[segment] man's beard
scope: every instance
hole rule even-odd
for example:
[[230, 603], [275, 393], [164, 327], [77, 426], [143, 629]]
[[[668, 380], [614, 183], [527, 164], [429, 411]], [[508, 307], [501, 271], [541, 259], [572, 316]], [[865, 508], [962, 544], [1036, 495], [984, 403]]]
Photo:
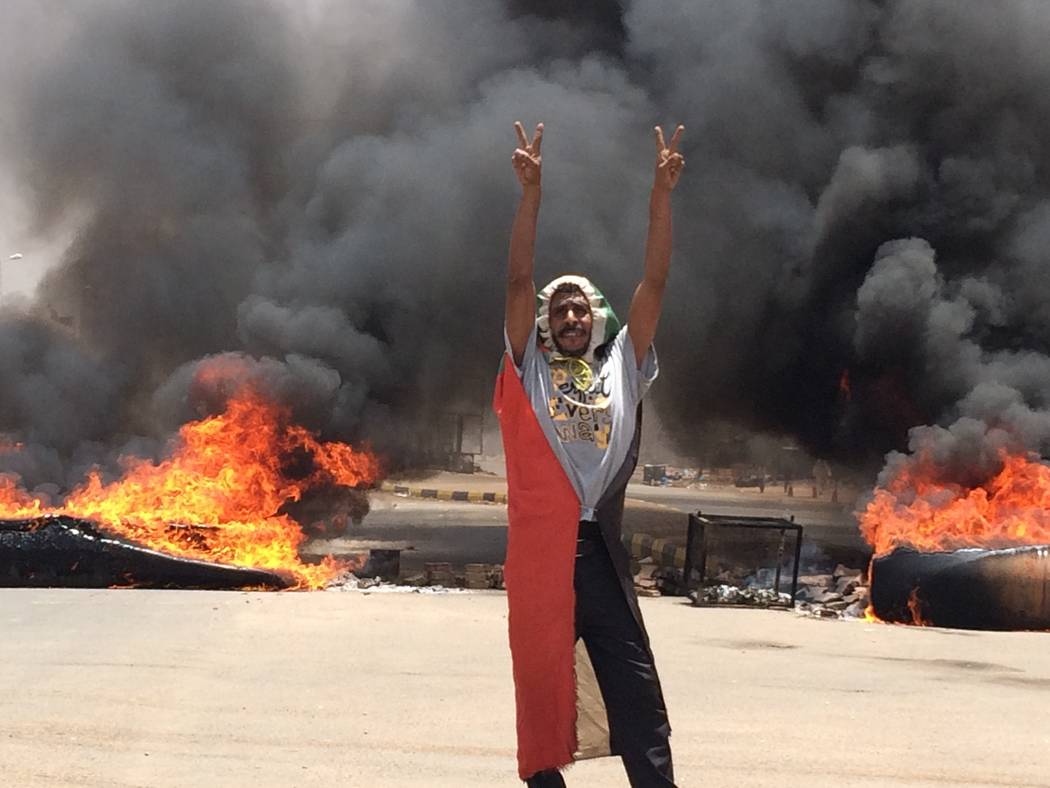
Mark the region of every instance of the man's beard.
[[553, 341], [555, 346], [561, 355], [569, 357], [581, 357], [585, 355], [590, 344], [591, 335], [587, 334], [585, 340], [581, 347], [577, 350], [568, 350], [564, 348], [559, 340], [559, 335], [553, 335]]

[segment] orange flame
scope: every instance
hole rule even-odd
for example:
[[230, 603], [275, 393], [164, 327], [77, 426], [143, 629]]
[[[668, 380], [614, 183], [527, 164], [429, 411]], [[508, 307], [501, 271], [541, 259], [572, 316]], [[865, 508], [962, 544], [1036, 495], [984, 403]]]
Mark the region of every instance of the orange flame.
[[1021, 455], [1010, 455], [1003, 453], [1001, 471], [983, 485], [971, 488], [933, 480], [932, 466], [920, 458], [904, 467], [886, 487], [876, 489], [874, 496], [860, 516], [861, 531], [878, 556], [901, 546], [908, 546], [923, 551], [944, 551], [968, 547], [999, 548], [1029, 544], [1050, 544], [1050, 467]]
[[912, 625], [922, 627], [930, 626], [928, 622], [925, 618], [923, 612], [923, 603], [919, 596], [919, 588], [913, 588], [909, 595], [907, 604], [912, 620]]
[[[305, 537], [295, 521], [278, 511], [285, 502], [299, 500], [304, 492], [320, 485], [354, 486], [371, 483], [380, 472], [375, 456], [342, 443], [322, 442], [306, 429], [290, 423], [288, 412], [250, 391], [244, 391], [229, 401], [224, 413], [184, 425], [179, 431], [173, 455], [157, 464], [140, 458], [129, 461], [123, 478], [105, 485], [96, 471], [58, 507], [52, 507], [18, 487], [10, 477], [0, 476], [0, 518], [23, 518], [49, 514], [64, 514], [94, 520], [106, 529], [152, 549], [179, 556], [291, 573], [300, 587], [318, 588], [345, 568], [329, 558], [319, 565], [305, 565], [296, 551]], [[305, 467], [292, 479], [288, 466], [294, 462]], [[200, 529], [179, 528], [182, 524], [208, 526]]]
[[17, 485], [15, 478], [4, 474], [0, 474], [0, 517], [11, 519], [23, 519], [36, 517], [49, 512], [46, 505], [42, 500], [28, 493]]

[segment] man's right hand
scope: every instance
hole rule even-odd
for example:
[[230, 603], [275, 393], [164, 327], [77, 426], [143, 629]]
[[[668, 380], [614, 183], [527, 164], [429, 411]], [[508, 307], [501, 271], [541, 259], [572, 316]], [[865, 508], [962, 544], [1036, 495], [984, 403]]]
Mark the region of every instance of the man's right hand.
[[515, 364], [520, 366], [535, 323], [536, 298], [533, 277], [535, 237], [540, 200], [542, 122], [537, 125], [534, 139], [530, 143], [520, 122], [514, 122], [519, 144], [512, 157], [515, 172], [522, 186], [522, 195], [513, 223], [510, 243], [506, 308], [506, 330]]
[[524, 189], [540, 186], [541, 176], [541, 146], [543, 130], [543, 123], [538, 123], [533, 140], [530, 142], [521, 123], [517, 120], [514, 125], [518, 137], [519, 147], [514, 151], [512, 162], [519, 181]]

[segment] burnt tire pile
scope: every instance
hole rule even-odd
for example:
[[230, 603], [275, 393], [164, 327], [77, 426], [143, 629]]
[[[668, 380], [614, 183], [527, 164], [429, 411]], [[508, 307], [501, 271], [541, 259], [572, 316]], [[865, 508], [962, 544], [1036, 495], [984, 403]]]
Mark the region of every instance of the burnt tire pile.
[[172, 556], [107, 535], [94, 522], [65, 516], [46, 516], [27, 520], [0, 520], [0, 587], [64, 587], [97, 588], [128, 586], [149, 588], [238, 589], [246, 588], [279, 589], [289, 587], [290, 580], [272, 572]]
[[978, 549], [925, 553], [907, 549], [898, 549], [873, 561], [871, 568], [871, 601], [876, 615], [884, 621], [967, 629], [1006, 630], [1050, 630], [1050, 546], [1031, 546], [996, 550]]

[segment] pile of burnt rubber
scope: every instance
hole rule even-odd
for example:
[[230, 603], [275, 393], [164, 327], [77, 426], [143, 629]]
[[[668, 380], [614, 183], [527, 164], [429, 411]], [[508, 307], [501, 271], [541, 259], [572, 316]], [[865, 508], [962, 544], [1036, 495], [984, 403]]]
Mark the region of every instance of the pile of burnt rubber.
[[986, 549], [964, 549], [951, 552], [919, 552], [908, 549], [899, 549], [873, 560], [871, 570], [871, 601], [875, 614], [884, 621], [967, 629], [1008, 630], [1050, 630], [1050, 545], [992, 550]]
[[249, 588], [276, 589], [289, 587], [291, 580], [273, 572], [173, 556], [137, 545], [110, 535], [93, 522], [65, 516], [47, 516], [26, 520], [0, 520], [0, 587], [66, 587], [99, 588], [118, 586], [154, 588], [231, 589]]

